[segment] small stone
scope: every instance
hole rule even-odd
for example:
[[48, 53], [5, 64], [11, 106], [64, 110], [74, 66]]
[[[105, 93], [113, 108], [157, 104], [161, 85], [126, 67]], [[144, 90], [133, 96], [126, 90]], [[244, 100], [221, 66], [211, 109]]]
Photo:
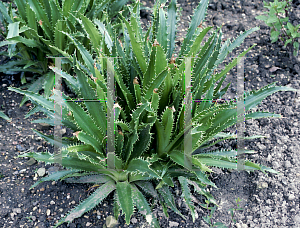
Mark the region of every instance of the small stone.
[[63, 209], [61, 208], [58, 209], [60, 210], [58, 211], [63, 212]]
[[258, 185], [258, 188], [268, 188], [268, 183], [264, 182], [260, 182]]
[[294, 194], [289, 194], [288, 196], [288, 200], [294, 200], [296, 198]]
[[20, 152], [27, 150], [25, 148], [20, 145], [17, 145], [16, 148], [18, 151], [22, 151]]
[[50, 209], [47, 209], [46, 213], [48, 217], [49, 215], [50, 217], [51, 212]]
[[86, 215], [83, 215], [85, 216], [83, 217], [88, 219], [90, 217]]
[[73, 200], [71, 203], [72, 204], [73, 204], [77, 203]]
[[45, 172], [45, 168], [39, 168], [37, 171], [38, 176], [43, 177], [44, 176], [46, 171]]
[[37, 162], [34, 158], [30, 158], [29, 160], [24, 163], [29, 166], [36, 164]]
[[46, 123], [38, 123], [37, 128], [39, 130], [48, 130], [50, 127], [50, 125]]
[[36, 216], [33, 216], [31, 217], [32, 221], [36, 221]]
[[286, 162], [285, 160], [285, 167], [288, 168], [292, 167], [291, 163], [289, 163], [291, 162], [287, 160]]
[[34, 211], [38, 208], [36, 207], [34, 207], [33, 210]]
[[179, 225], [179, 223], [177, 222], [169, 221], [169, 227], [178, 227]]
[[117, 226], [118, 225], [118, 221], [116, 220], [114, 216], [108, 216], [106, 219], [106, 223], [105, 223], [107, 228], [112, 228]]
[[13, 172], [13, 175], [17, 175], [19, 172], [20, 171], [17, 171]]
[[55, 204], [55, 203], [52, 199], [50, 202], [51, 205]]
[[135, 224], [139, 221], [137, 219], [133, 217], [132, 219], [131, 217], [131, 221], [134, 225]]
[[43, 187], [39, 190], [42, 192], [46, 189]]
[[86, 225], [87, 227], [93, 224], [89, 222], [87, 222]]
[[13, 212], [20, 214], [21, 212], [21, 208], [13, 208]]
[[50, 184], [55, 185], [57, 183], [54, 181]]

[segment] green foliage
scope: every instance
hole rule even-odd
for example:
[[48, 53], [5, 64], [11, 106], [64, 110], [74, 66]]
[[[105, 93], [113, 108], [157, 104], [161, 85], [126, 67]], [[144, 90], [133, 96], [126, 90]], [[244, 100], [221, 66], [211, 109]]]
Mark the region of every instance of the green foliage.
[[[212, 172], [211, 167], [237, 169], [236, 150], [203, 152], [203, 149], [216, 143], [215, 138], [220, 141], [233, 137], [222, 132], [226, 128], [245, 120], [237, 117], [235, 103], [215, 104], [211, 102], [198, 102], [193, 106], [190, 123], [185, 123], [185, 101], [187, 69], [192, 69], [191, 76], [193, 82], [190, 90], [195, 95], [192, 99], [218, 99], [224, 96], [228, 88], [220, 89], [228, 71], [238, 63], [238, 56], [217, 75], [215, 69], [233, 49], [239, 46], [247, 35], [259, 29], [254, 28], [244, 32], [232, 42], [228, 39], [225, 43], [221, 44], [222, 33], [221, 28], [211, 34], [207, 42], [201, 45], [202, 39], [212, 27], [202, 29], [198, 26], [204, 19], [209, 0], [202, 0], [195, 11], [181, 51], [181, 58], [173, 59], [176, 27], [172, 20], [176, 17], [176, 1], [171, 2], [167, 12], [163, 6], [155, 6], [153, 12], [153, 22], [145, 33], [140, 26], [139, 2], [133, 7], [129, 6], [130, 13], [130, 21], [120, 14], [119, 24], [114, 27], [101, 23], [96, 19], [92, 20], [80, 13], [78, 20], [82, 21], [78, 29], [91, 40], [90, 48], [86, 47], [76, 35], [66, 31], [61, 31], [77, 51], [71, 55], [58, 48], [54, 48], [73, 63], [75, 77], [52, 66], [52, 71], [62, 76], [70, 85], [82, 102], [77, 102], [62, 92], [62, 99], [66, 101], [62, 105], [62, 124], [74, 131], [74, 137], [65, 138], [59, 155], [45, 152], [39, 153], [28, 152], [18, 157], [31, 157], [47, 163], [60, 163], [68, 169], [43, 178], [31, 187], [35, 187], [40, 182], [52, 180], [62, 180], [73, 183], [96, 183], [100, 185], [93, 194], [83, 201], [56, 224], [56, 227], [65, 222], [70, 222], [92, 209], [110, 194], [114, 194], [114, 209], [115, 217], [119, 216], [121, 209], [125, 217], [126, 224], [130, 224], [130, 219], [136, 208], [144, 216], [151, 227], [159, 227], [159, 223], [153, 214], [146, 196], [150, 196], [163, 206], [164, 212], [168, 217], [167, 208], [171, 209], [185, 219], [178, 209], [169, 188], [174, 186], [174, 181], [177, 177], [184, 192], [182, 196], [190, 209], [194, 222], [195, 218], [194, 206], [190, 196], [194, 192], [201, 194], [211, 203], [218, 204], [206, 189], [208, 185], [217, 186], [207, 177], [207, 172]], [[59, 95], [60, 91], [55, 90], [48, 98], [35, 93], [10, 87], [9, 90], [24, 94], [37, 104], [37, 110], [44, 112], [48, 117], [39, 121], [54, 124], [54, 95]], [[297, 91], [292, 88], [275, 86], [276, 82], [256, 91], [248, 91], [244, 96], [245, 112], [249, 112], [268, 96], [278, 91]], [[245, 170], [250, 171], [258, 170], [278, 173], [272, 169], [249, 161], [244, 161]], [[276, 114], [261, 112], [250, 112], [244, 117], [248, 119], [270, 117], [282, 117]], [[186, 134], [190, 135], [191, 149], [190, 154], [184, 151]], [[50, 143], [59, 145], [53, 136], [47, 136], [35, 131]], [[117, 99], [112, 100], [111, 78], [115, 79], [114, 93]], [[114, 153], [107, 153], [107, 142], [114, 145]], [[173, 39], [165, 41], [160, 32]], [[115, 136], [113, 141], [109, 133], [112, 129]], [[239, 55], [244, 56], [253, 46]], [[112, 61], [109, 57], [119, 57]], [[190, 59], [196, 55], [200, 58]], [[122, 36], [117, 29], [121, 28]], [[159, 38], [164, 44], [158, 43]], [[254, 151], [244, 151], [249, 154]], [[95, 53], [94, 50], [103, 50]], [[166, 26], [158, 23], [166, 23]]]
[[[87, 19], [93, 20], [97, 19], [99, 23], [104, 23], [104, 18], [110, 23], [114, 23], [114, 18], [123, 8], [125, 16], [129, 12], [125, 5], [129, 1], [114, 1], [108, 0], [104, 1], [96, 0], [68, 0], [62, 1], [52, 0], [48, 1], [40, 0], [15, 0], [16, 7], [8, 6], [0, 1], [0, 14], [5, 31], [2, 31], [2, 36], [6, 39], [0, 43], [0, 47], [8, 44], [8, 52], [2, 54], [12, 58], [9, 62], [0, 66], [0, 71], [9, 74], [14, 74], [20, 72], [29, 72], [36, 73], [36, 77], [41, 77], [40, 82], [34, 81], [30, 84], [25, 85], [29, 91], [38, 92], [43, 89], [46, 97], [49, 97], [54, 84], [54, 73], [47, 68], [55, 63], [52, 58], [47, 58], [47, 56], [60, 56], [61, 52], [73, 54], [75, 49], [74, 45], [63, 32], [67, 32], [77, 39], [90, 51], [90, 43], [96, 46], [96, 39], [98, 44], [102, 39], [99, 37], [85, 37], [86, 32], [91, 31], [88, 29], [96, 29], [95, 26], [90, 28], [86, 24]], [[71, 61], [67, 59], [62, 59], [62, 69], [67, 72], [71, 72]], [[81, 23], [85, 25], [86, 31], [80, 28]], [[24, 97], [20, 105], [22, 105], [28, 100]], [[24, 76], [22, 76], [22, 84], [27, 82]], [[82, 21], [77, 19], [81, 17]], [[93, 51], [101, 51], [97, 49]], [[109, 12], [107, 17], [108, 8]]]
[[291, 44], [291, 49], [293, 46], [293, 55], [298, 56], [299, 49], [299, 45], [298, 38], [300, 37], [300, 33], [299, 29], [300, 25], [293, 26], [289, 21], [288, 12], [291, 6], [292, 0], [281, 0], [283, 1], [274, 0], [274, 2], [266, 3], [264, 0], [264, 7], [270, 11], [268, 12], [264, 12], [265, 15], [261, 15], [256, 17], [256, 19], [263, 20], [267, 26], [272, 27], [270, 32], [271, 36], [271, 42], [274, 43], [279, 39], [284, 42], [285, 48], [289, 44]]
[[2, 118], [10, 122], [12, 120], [6, 115], [4, 115], [6, 114], [1, 111], [0, 112], [0, 118]]

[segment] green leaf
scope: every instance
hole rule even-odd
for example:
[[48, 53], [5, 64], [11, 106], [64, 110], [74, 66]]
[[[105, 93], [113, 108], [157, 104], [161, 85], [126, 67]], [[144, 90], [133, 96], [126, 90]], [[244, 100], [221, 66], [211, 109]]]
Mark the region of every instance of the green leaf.
[[153, 82], [151, 82], [149, 87], [146, 86], [142, 89], [144, 89], [145, 96], [143, 97], [147, 100], [150, 100], [152, 94], [154, 89], [159, 87], [166, 77], [168, 73], [168, 69], [163, 70], [156, 78], [155, 78]]
[[10, 122], [12, 120], [10, 118], [1, 111], [0, 112], [0, 118], [2, 118]]
[[58, 171], [52, 174], [42, 178], [39, 180], [28, 189], [30, 189], [34, 188], [39, 184], [46, 181], [56, 181], [60, 179], [69, 174], [72, 174], [78, 172], [77, 170], [65, 170], [61, 171]]
[[183, 42], [181, 48], [179, 56], [182, 56], [184, 53], [189, 51], [190, 49], [189, 45], [197, 28], [203, 20], [204, 20], [206, 11], [208, 4], [209, 1], [207, 0], [201, 0], [201, 1], [195, 11], [190, 24], [189, 27], [186, 37]]
[[133, 204], [132, 195], [131, 186], [128, 181], [124, 181], [126, 182], [117, 182], [117, 186], [116, 188], [118, 196], [119, 201], [120, 203], [120, 207], [125, 215], [125, 220], [127, 225], [131, 224], [130, 223], [130, 217], [132, 216], [134, 207]]
[[175, 48], [175, 44], [176, 26], [176, 12], [177, 8], [176, 6], [177, 0], [171, 0], [168, 7], [168, 15], [167, 22], [168, 26], [167, 33], [167, 43], [168, 41], [167, 48], [167, 58], [170, 59], [171, 59], [173, 53]]
[[135, 37], [134, 32], [132, 27], [122, 15], [120, 15], [127, 28], [130, 39], [131, 45], [132, 45], [132, 49], [137, 59], [137, 61], [141, 70], [144, 75], [145, 73], [147, 68], [147, 64], [142, 50], [141, 44], [137, 42], [136, 38]]
[[192, 202], [190, 188], [189, 189], [187, 178], [186, 178], [182, 176], [181, 176], [179, 177], [178, 178], [178, 179], [180, 183], [182, 191], [182, 194], [185, 200], [185, 201], [189, 208], [190, 208], [193, 221], [194, 223], [195, 221], [195, 210], [194, 206]]
[[[136, 207], [139, 211], [139, 212], [145, 216], [146, 220], [151, 226], [151, 227], [158, 228], [160, 227], [158, 222], [154, 215], [153, 215], [150, 207], [147, 201], [143, 195], [138, 189], [137, 187], [132, 184], [131, 185], [132, 191], [132, 196], [133, 202]], [[144, 213], [141, 212], [146, 212], [146, 216]]]
[[51, 25], [45, 11], [44, 10], [41, 5], [38, 1], [30, 0], [28, 0], [28, 3], [30, 7], [35, 14], [38, 21], [41, 22], [40, 24], [42, 28], [45, 32], [48, 38], [48, 39], [52, 40], [53, 33], [52, 32], [50, 28], [51, 28]]
[[69, 214], [65, 217], [60, 220], [55, 226], [56, 227], [64, 223], [65, 222], [71, 222], [76, 218], [80, 217], [85, 213], [89, 211], [95, 207], [102, 202], [102, 200], [106, 198], [110, 193], [116, 189], [116, 186], [113, 181], [110, 181], [106, 183], [97, 188], [93, 194], [83, 201], [78, 206], [71, 210]]
[[164, 185], [163, 187], [162, 185], [162, 187], [158, 189], [158, 191], [162, 197], [163, 200], [166, 204], [168, 206], [176, 213], [181, 216], [185, 221], [186, 219], [177, 208], [174, 200], [173, 195], [169, 190], [169, 187]]
[[13, 22], [15, 23], [10, 23], [8, 26], [8, 34], [6, 39], [7, 39], [19, 36], [19, 26], [20, 22]]

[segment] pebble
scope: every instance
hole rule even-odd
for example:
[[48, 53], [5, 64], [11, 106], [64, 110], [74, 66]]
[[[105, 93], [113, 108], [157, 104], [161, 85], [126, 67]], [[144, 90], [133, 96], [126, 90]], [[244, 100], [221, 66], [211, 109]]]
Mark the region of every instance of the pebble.
[[294, 200], [296, 198], [294, 194], [289, 194], [288, 196], [288, 200]]
[[86, 225], [87, 227], [93, 224], [89, 222], [87, 222]]
[[48, 217], [51, 213], [50, 208], [49, 210], [48, 208], [46, 212], [46, 213]]
[[18, 214], [21, 213], [21, 208], [13, 208], [13, 212], [18, 213]]
[[37, 171], [38, 176], [43, 177], [45, 174], [45, 168], [39, 168]]
[[169, 221], [169, 227], [178, 227], [179, 225], [179, 223], [177, 222]]
[[51, 205], [55, 204], [55, 203], [52, 199], [50, 202]]
[[29, 166], [36, 164], [37, 162], [34, 158], [30, 158], [27, 162], [24, 163]]
[[22, 151], [20, 152], [27, 150], [25, 148], [20, 145], [17, 145], [16, 147], [18, 151]]

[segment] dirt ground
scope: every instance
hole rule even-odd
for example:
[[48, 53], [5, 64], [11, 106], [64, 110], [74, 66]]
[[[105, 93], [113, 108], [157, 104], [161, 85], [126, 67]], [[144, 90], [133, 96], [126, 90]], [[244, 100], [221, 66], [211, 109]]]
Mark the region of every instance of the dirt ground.
[[[254, 139], [245, 141], [245, 149], [257, 151], [257, 153], [247, 157], [258, 163], [271, 167], [280, 172], [280, 175], [272, 174], [266, 175], [260, 172], [248, 173], [244, 171], [238, 172], [231, 172], [215, 169], [215, 173], [210, 177], [216, 184], [219, 189], [210, 189], [220, 206], [216, 211], [213, 218], [213, 222], [222, 222], [229, 226], [230, 220], [228, 209], [234, 207], [236, 197], [242, 199], [241, 206], [245, 210], [237, 212], [236, 217], [237, 223], [235, 227], [280, 228], [292, 227], [299, 228], [300, 220], [299, 196], [300, 182], [299, 139], [300, 99], [296, 92], [279, 92], [267, 97], [257, 109], [282, 115], [283, 118], [272, 118], [245, 121], [245, 136], [263, 135], [267, 138]], [[87, 196], [90, 185], [82, 184], [67, 184], [63, 182], [45, 182], [30, 191], [29, 187], [36, 182], [35, 171], [45, 167], [46, 175], [62, 168], [57, 165], [46, 165], [42, 163], [33, 163], [27, 158], [14, 158], [25, 151], [38, 151], [52, 150], [51, 146], [35, 135], [31, 128], [40, 130], [47, 134], [51, 134], [54, 129], [30, 123], [31, 120], [39, 118], [39, 114], [25, 120], [25, 115], [32, 106], [29, 101], [22, 107], [18, 107], [23, 96], [7, 90], [8, 86], [20, 86], [18, 75], [0, 75], [0, 109], [13, 119], [10, 124], [0, 118], [0, 227], [36, 227], [40, 228], [53, 226], [57, 220]], [[231, 57], [235, 57], [240, 53], [254, 44], [258, 44], [247, 55], [244, 61], [245, 91], [261, 88], [277, 80], [277, 85], [282, 85], [300, 89], [299, 82], [299, 76], [300, 70], [299, 59], [289, 57], [289, 51], [279, 43], [271, 44], [270, 35], [270, 28], [262, 22], [254, 18], [266, 10], [260, 0], [221, 1], [211, 0], [207, 12], [205, 26], [219, 26], [224, 23], [222, 30], [224, 39], [235, 38], [242, 32], [256, 26], [260, 26], [260, 30], [253, 33], [246, 38], [243, 44], [232, 52]], [[177, 199], [176, 204], [182, 214], [189, 218], [185, 221], [169, 209], [169, 218], [165, 217], [161, 206], [154, 206], [154, 213], [159, 220], [161, 227], [208, 227], [202, 217], [208, 215], [209, 211], [195, 204], [197, 214], [195, 223], [192, 222], [192, 218], [184, 203]], [[110, 196], [100, 205], [68, 225], [64, 224], [59, 227], [103, 227], [108, 216], [113, 215], [112, 199]], [[178, 0], [178, 4], [184, 9], [178, 22], [177, 46], [180, 46], [189, 24], [189, 17], [200, 1], [188, 1]], [[120, 216], [118, 227], [148, 227], [146, 221], [140, 214], [136, 214], [132, 217], [130, 226], [125, 225], [124, 216]], [[235, 98], [237, 75], [235, 66], [230, 72], [223, 85], [232, 82], [225, 99]], [[300, 24], [300, 0], [294, 0], [290, 17], [290, 22], [295, 25]], [[235, 140], [216, 144], [215, 148], [236, 148]], [[143, 10], [144, 24], [149, 18], [149, 11]], [[153, 1], [142, 1], [143, 5], [148, 6], [153, 5]], [[180, 196], [181, 192], [175, 185], [173, 192]], [[203, 203], [203, 198], [195, 193], [197, 199]], [[227, 130], [235, 133], [235, 126]], [[234, 58], [227, 58], [226, 65]], [[223, 62], [220, 68], [225, 67]]]

